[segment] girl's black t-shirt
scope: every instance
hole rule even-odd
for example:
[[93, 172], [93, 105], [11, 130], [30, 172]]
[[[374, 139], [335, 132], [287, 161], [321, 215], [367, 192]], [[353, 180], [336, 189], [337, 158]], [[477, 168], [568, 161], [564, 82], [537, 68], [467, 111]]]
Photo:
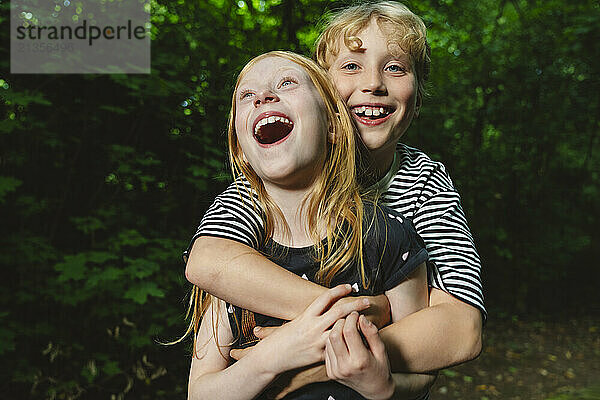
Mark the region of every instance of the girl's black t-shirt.
[[[352, 284], [352, 296], [369, 296], [382, 294], [396, 286], [407, 278], [419, 265], [427, 260], [428, 255], [423, 241], [416, 231], [411, 221], [405, 218], [397, 212], [387, 207], [365, 203], [365, 207], [363, 255], [367, 287], [363, 285], [358, 262], [350, 264], [335, 276], [331, 283], [331, 287], [341, 284]], [[314, 257], [313, 247], [293, 248], [283, 246], [271, 240], [261, 250], [270, 260], [305, 279], [315, 282], [315, 276], [319, 266]], [[227, 304], [229, 322], [235, 340], [231, 348], [244, 348], [255, 345], [259, 340], [253, 333], [254, 326], [280, 326], [284, 321], [280, 319], [256, 313]], [[306, 400], [310, 399], [335, 400], [343, 400], [364, 399], [359, 393], [335, 381], [327, 381], [308, 385], [287, 395], [285, 400]], [[264, 394], [257, 399], [269, 398]]]

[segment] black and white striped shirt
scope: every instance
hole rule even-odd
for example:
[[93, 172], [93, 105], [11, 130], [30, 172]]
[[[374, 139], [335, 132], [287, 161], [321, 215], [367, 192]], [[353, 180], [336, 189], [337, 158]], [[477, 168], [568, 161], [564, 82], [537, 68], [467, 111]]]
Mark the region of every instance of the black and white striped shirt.
[[[433, 287], [443, 290], [462, 301], [479, 309], [485, 318], [486, 312], [484, 307], [481, 277], [481, 263], [460, 202], [460, 197], [442, 163], [432, 160], [425, 154], [419, 150], [400, 143], [397, 148], [394, 162], [390, 171], [376, 186], [383, 194], [380, 201], [413, 221], [414, 226], [423, 239], [433, 265], [430, 269], [430, 281]], [[243, 179], [238, 179], [219, 195], [205, 214], [188, 248], [188, 252], [194, 240], [200, 236], [211, 236], [234, 240], [258, 250], [263, 242], [263, 221], [258, 207], [254, 201], [248, 182]]]

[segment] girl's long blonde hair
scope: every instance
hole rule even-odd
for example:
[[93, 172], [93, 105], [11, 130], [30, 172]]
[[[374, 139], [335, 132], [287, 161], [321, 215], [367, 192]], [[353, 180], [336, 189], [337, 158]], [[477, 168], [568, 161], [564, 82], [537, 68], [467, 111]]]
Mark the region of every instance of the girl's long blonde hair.
[[[228, 143], [230, 164], [234, 177], [245, 177], [250, 184], [251, 189], [239, 179], [235, 181], [239, 191], [248, 191], [251, 198], [257, 198], [254, 206], [263, 216], [265, 232], [264, 238], [265, 242], [272, 237], [276, 225], [287, 227], [283, 214], [279, 208], [267, 193], [262, 181], [249, 164], [245, 162], [235, 129], [236, 101], [235, 93], [242, 78], [258, 61], [268, 57], [280, 57], [291, 61], [303, 67], [323, 100], [330, 130], [334, 138], [334, 143], [328, 143], [327, 154], [323, 168], [314, 183], [312, 193], [303, 200], [302, 207], [307, 216], [307, 230], [314, 244], [315, 257], [319, 264], [319, 269], [316, 275], [317, 282], [329, 287], [334, 276], [353, 262], [358, 263], [363, 285], [368, 288], [362, 255], [363, 249], [363, 219], [364, 213], [357, 176], [362, 154], [365, 150], [357, 134], [349, 111], [326, 72], [313, 61], [308, 58], [294, 53], [282, 51], [273, 51], [258, 56], [248, 62], [239, 74], [234, 91], [228, 125]], [[193, 315], [185, 337], [194, 331], [194, 349], [196, 334], [202, 317], [212, 302], [209, 294], [194, 286], [187, 313]], [[324, 241], [322, 227], [325, 222], [325, 237]]]

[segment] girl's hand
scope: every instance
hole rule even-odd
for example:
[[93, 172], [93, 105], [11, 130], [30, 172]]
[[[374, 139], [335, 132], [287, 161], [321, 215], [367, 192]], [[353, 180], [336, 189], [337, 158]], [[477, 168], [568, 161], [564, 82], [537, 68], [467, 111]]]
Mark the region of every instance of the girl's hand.
[[[340, 320], [336, 322], [330, 333], [326, 344], [325, 357], [325, 362], [328, 376], [355, 390], [368, 399], [388, 399], [393, 395], [395, 385], [390, 370], [390, 366], [385, 347], [378, 334], [377, 328], [363, 316], [359, 318], [358, 313], [353, 312], [344, 320]], [[356, 326], [358, 325], [366, 340], [368, 347], [364, 343]]]
[[357, 299], [331, 310], [330, 306], [340, 298], [350, 293], [351, 285], [339, 285], [329, 290], [315, 299], [306, 309], [303, 313], [293, 320], [287, 323], [254, 346], [251, 352], [260, 351], [267, 355], [264, 360], [271, 371], [277, 374], [293, 369], [307, 366], [324, 360], [325, 343], [329, 335], [329, 328], [338, 320], [345, 317], [353, 311], [361, 311], [369, 306], [369, 301], [365, 299]]

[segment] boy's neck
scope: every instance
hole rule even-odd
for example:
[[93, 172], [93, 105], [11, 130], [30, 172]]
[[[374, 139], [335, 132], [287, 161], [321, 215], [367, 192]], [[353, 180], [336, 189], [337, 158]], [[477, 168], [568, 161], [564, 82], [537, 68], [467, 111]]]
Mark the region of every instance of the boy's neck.
[[394, 159], [395, 151], [396, 147], [395, 144], [393, 146], [389, 146], [385, 148], [373, 150], [370, 150], [369, 153], [371, 157], [371, 162], [370, 167], [372, 170], [372, 174], [376, 177], [375, 181], [377, 182], [386, 175], [392, 166]]

